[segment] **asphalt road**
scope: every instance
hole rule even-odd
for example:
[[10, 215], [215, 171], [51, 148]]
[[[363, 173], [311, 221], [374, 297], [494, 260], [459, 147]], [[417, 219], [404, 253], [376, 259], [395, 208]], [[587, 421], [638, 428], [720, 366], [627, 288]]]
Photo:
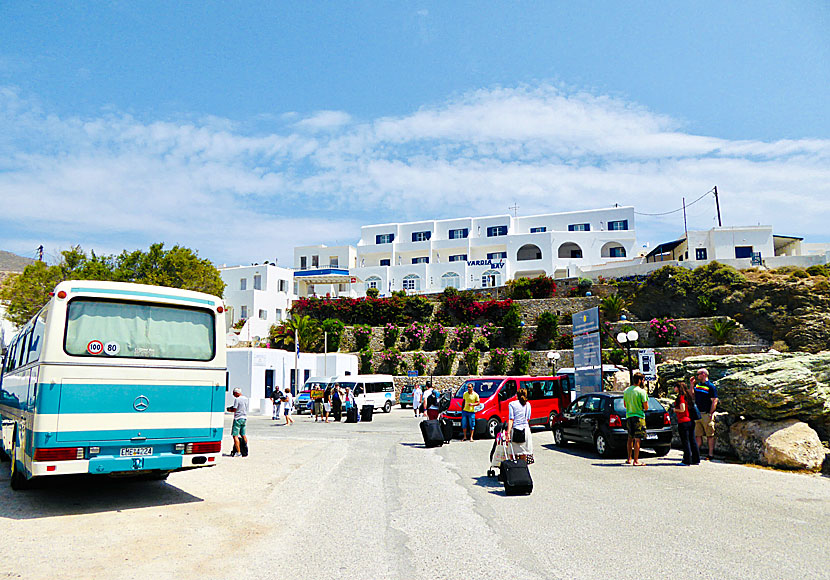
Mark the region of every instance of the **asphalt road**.
[[662, 459], [644, 452], [647, 468], [625, 466], [622, 459], [601, 460], [580, 447], [554, 448], [549, 431], [535, 431], [534, 493], [526, 497], [505, 497], [500, 483], [486, 477], [491, 440], [424, 449], [412, 411], [396, 409], [390, 414], [377, 413], [372, 424], [321, 424], [303, 415], [292, 427], [277, 426], [265, 417], [250, 418], [251, 455], [247, 458], [226, 458], [216, 467], [171, 475], [167, 482], [93, 480], [49, 481], [28, 492], [11, 492], [5, 463], [0, 472], [0, 578], [109, 578], [246, 579], [250, 578], [375, 579], [538, 579], [751, 578], [755, 579], [830, 578], [830, 477], [777, 472], [715, 461], [696, 467], [681, 467], [677, 450]]

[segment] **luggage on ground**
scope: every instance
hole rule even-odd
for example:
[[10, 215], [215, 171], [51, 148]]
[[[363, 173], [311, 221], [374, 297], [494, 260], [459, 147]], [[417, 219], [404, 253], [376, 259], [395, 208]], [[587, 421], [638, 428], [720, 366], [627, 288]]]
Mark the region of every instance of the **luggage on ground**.
[[352, 406], [347, 409], [346, 414], [346, 423], [358, 423], [358, 411], [356, 406]]
[[508, 448], [509, 444], [505, 442], [505, 451], [507, 454], [508, 458], [500, 463], [500, 478], [503, 482], [505, 487], [505, 494], [509, 496], [516, 495], [527, 495], [531, 493], [533, 489], [533, 484], [527, 463], [523, 460], [514, 459]]
[[451, 440], [453, 435], [453, 423], [450, 419], [442, 416], [439, 420], [441, 426], [443, 437], [443, 441], [448, 444]]
[[440, 423], [438, 420], [423, 420], [420, 424], [425, 447], [429, 448], [434, 447], [441, 447], [444, 443], [444, 438]]
[[374, 407], [373, 403], [368, 405], [363, 405], [360, 412], [361, 422], [372, 422]]

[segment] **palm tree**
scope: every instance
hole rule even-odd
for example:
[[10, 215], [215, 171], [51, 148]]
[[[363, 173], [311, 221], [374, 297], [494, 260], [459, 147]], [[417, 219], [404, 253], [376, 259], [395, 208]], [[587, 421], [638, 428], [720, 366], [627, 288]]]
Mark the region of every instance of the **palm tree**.
[[318, 322], [307, 315], [292, 315], [289, 319], [283, 322], [282, 325], [272, 325], [269, 336], [273, 344], [278, 348], [282, 348], [286, 350], [294, 350], [295, 346], [295, 332], [299, 343], [300, 350], [306, 352], [313, 351], [319, 342], [321, 335], [321, 331]]
[[605, 316], [610, 321], [617, 321], [625, 307], [626, 303], [624, 299], [618, 295], [610, 295], [602, 300], [600, 304], [600, 309]]

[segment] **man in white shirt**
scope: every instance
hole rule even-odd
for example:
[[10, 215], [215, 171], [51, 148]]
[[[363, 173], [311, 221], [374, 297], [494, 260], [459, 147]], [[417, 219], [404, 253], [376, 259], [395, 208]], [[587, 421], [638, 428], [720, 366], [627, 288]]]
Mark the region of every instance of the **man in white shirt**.
[[416, 384], [413, 392], [413, 396], [412, 400], [414, 412], [415, 417], [419, 417], [421, 413], [420, 405], [422, 401], [423, 395], [420, 385]]

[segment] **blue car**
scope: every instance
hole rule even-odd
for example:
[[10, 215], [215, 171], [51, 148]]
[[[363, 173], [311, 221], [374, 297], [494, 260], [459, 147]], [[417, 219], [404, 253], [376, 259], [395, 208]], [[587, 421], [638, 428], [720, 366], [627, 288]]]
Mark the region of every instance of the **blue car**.
[[402, 388], [399, 398], [400, 407], [403, 408], [412, 407], [413, 403], [413, 395], [414, 387], [410, 385], [407, 385]]

